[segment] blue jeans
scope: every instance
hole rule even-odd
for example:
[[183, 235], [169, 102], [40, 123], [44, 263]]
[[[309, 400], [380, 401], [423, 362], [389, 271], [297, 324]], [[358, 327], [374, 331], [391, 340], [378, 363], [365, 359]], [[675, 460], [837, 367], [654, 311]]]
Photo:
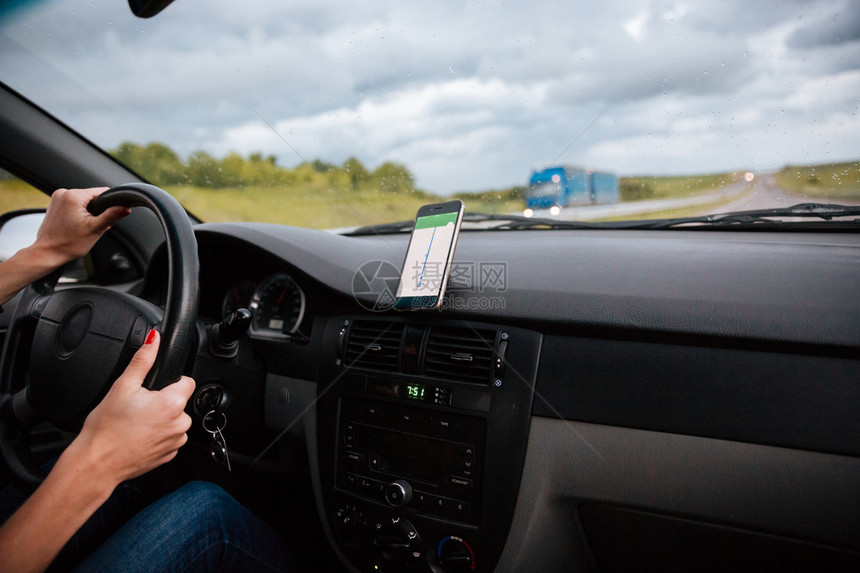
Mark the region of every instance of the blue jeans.
[[192, 482], [144, 508], [111, 536], [73, 570], [77, 572], [120, 571], [127, 573], [156, 571], [163, 572], [258, 571], [274, 572], [290, 570], [290, 556], [284, 539], [241, 505], [221, 488], [207, 482]]
[[122, 484], [70, 541], [50, 567], [48, 571], [103, 572], [209, 572], [250, 571], [275, 572], [292, 570], [292, 560], [283, 537], [246, 509], [220, 487], [206, 482], [190, 482], [179, 489], [149, 504], [145, 493], [132, 484]]

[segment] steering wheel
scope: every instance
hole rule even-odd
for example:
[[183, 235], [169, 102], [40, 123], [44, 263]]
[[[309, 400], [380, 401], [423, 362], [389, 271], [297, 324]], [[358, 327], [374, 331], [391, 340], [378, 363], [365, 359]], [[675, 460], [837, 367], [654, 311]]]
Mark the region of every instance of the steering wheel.
[[199, 264], [196, 240], [187, 214], [175, 199], [160, 188], [147, 184], [131, 183], [109, 189], [91, 201], [87, 209], [95, 216], [114, 206], [146, 207], [155, 213], [164, 231], [168, 258], [167, 295], [164, 309], [127, 293], [96, 287], [56, 289], [59, 272], [34, 283], [24, 290], [10, 322], [4, 344], [0, 373], [5, 388], [25, 387], [14, 395], [6, 394], [0, 407], [0, 458], [15, 485], [25, 491], [31, 491], [43, 481], [45, 473], [32, 458], [28, 441], [29, 428], [45, 419], [64, 430], [78, 431], [89, 412], [99, 403], [114, 381], [123, 371], [151, 328], [159, 330], [162, 338], [155, 364], [144, 381], [144, 387], [157, 390], [179, 379], [188, 365], [194, 347], [199, 287]]

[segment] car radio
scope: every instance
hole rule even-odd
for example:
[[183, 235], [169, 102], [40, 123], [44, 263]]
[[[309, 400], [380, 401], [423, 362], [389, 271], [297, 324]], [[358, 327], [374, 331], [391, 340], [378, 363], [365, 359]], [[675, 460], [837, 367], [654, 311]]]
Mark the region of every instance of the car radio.
[[468, 523], [477, 522], [479, 517], [485, 423], [483, 419], [365, 399], [347, 401], [342, 405], [337, 470], [337, 488], [395, 507], [407, 507], [421, 513], [449, 518]]
[[327, 323], [324, 334], [317, 407], [319, 477], [329, 531], [341, 555], [359, 571], [417, 572], [491, 571], [500, 556], [512, 520], [527, 445], [534, 383], [541, 336], [525, 329], [464, 321], [430, 319], [412, 315], [408, 318], [386, 316], [334, 317]]

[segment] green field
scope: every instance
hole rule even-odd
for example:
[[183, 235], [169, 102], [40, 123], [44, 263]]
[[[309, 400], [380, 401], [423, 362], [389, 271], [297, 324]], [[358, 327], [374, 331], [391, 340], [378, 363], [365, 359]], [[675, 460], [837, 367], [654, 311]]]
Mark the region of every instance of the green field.
[[461, 199], [464, 203], [467, 212], [486, 213], [494, 214], [503, 213], [514, 213], [521, 212], [524, 208], [524, 199], [525, 187], [513, 187], [506, 189], [467, 193], [459, 193], [445, 199]]
[[[315, 228], [334, 228], [359, 226], [412, 219], [420, 205], [453, 198], [460, 198], [465, 202], [467, 211], [491, 213], [515, 213], [523, 211], [525, 190], [522, 186], [442, 197], [419, 190], [381, 190], [369, 184], [355, 188], [350, 187], [344, 174], [332, 171], [325, 174], [316, 173], [307, 168], [308, 173], [303, 180], [275, 185], [250, 185], [215, 188], [196, 185], [164, 185], [191, 213], [206, 222], [231, 221], [247, 221], [268, 222]], [[778, 184], [789, 191], [824, 197], [860, 198], [860, 162], [843, 163], [801, 167], [789, 166], [775, 174]], [[742, 172], [732, 173], [666, 177], [641, 176], [620, 178], [622, 201], [631, 201], [691, 196], [731, 185], [741, 180]], [[17, 179], [0, 179], [0, 212], [29, 207], [45, 207], [49, 201], [45, 195]], [[653, 213], [647, 216], [683, 216], [703, 209], [702, 205], [666, 213]], [[628, 218], [642, 218], [638, 215]]]
[[17, 179], [0, 179], [0, 213], [3, 213], [19, 209], [45, 207], [48, 205], [49, 199], [44, 193]]
[[[464, 200], [467, 211], [490, 213], [522, 212], [524, 206], [523, 197], [525, 189], [521, 187], [473, 193], [462, 193], [449, 197], [441, 197], [420, 191], [387, 192], [374, 189], [340, 189], [328, 184], [324, 177], [317, 177], [315, 181], [291, 185], [214, 188], [188, 185], [164, 185], [165, 189], [175, 197], [194, 215], [205, 222], [238, 221], [268, 222], [313, 228], [331, 228], [350, 227], [412, 219], [421, 205], [455, 197]], [[684, 196], [709, 189], [714, 185], [725, 185], [731, 176], [708, 175], [697, 177], [656, 177], [626, 178], [622, 181], [649, 191], [649, 198]], [[47, 205], [48, 199], [45, 195], [22, 182], [14, 180], [0, 180], [0, 212], [27, 207]]]
[[683, 197], [688, 197], [695, 194], [729, 186], [742, 178], [743, 173], [733, 172], [729, 173], [683, 176], [671, 176], [653, 177], [645, 176], [621, 178], [619, 183], [622, 201], [629, 201]]
[[358, 226], [412, 219], [421, 205], [440, 199], [421, 192], [392, 193], [375, 190], [347, 191], [335, 191], [323, 182], [292, 186], [264, 187], [255, 186], [217, 189], [192, 186], [166, 186], [166, 190], [176, 197], [191, 213], [206, 222], [229, 221], [249, 221], [278, 223], [311, 228], [332, 228]]
[[824, 164], [813, 166], [787, 166], [775, 174], [776, 183], [782, 188], [793, 193], [832, 198], [848, 198], [855, 199], [860, 198], [860, 162], [843, 162], [845, 163]]

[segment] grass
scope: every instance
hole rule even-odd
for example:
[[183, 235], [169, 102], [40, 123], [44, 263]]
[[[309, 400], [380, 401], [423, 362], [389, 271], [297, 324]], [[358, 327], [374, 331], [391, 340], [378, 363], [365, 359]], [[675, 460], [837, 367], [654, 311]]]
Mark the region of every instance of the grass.
[[464, 199], [465, 209], [468, 212], [487, 213], [491, 214], [506, 213], [517, 213], [523, 211], [525, 205], [523, 200], [483, 200], [485, 201]]
[[[219, 189], [190, 186], [165, 187], [169, 192], [194, 215], [207, 222], [228, 221], [245, 221], [268, 222], [315, 228], [330, 228], [356, 226], [412, 219], [421, 205], [441, 200], [437, 197], [422, 192], [394, 194], [375, 190], [351, 191], [335, 191], [322, 183], [286, 187], [250, 187]], [[49, 204], [49, 196], [19, 180], [0, 178], [0, 213], [24, 208], [45, 207]]]
[[736, 196], [726, 200], [692, 206], [666, 210], [602, 218], [593, 220], [597, 222], [624, 221], [628, 221], [648, 219], [660, 219], [679, 218], [694, 217], [710, 213], [717, 208], [736, 198]]
[[[192, 186], [167, 186], [166, 190], [179, 200], [190, 212], [205, 222], [232, 221], [268, 222], [313, 228], [332, 228], [358, 226], [413, 219], [420, 205], [446, 199], [419, 191], [412, 193], [389, 193], [377, 190], [334, 190], [323, 181], [311, 183], [277, 187], [253, 186], [220, 189]], [[494, 213], [520, 212], [524, 207], [521, 186], [508, 189], [456, 195], [464, 201], [467, 211]], [[707, 185], [725, 181], [717, 176], [697, 177], [661, 177], [635, 178], [656, 190], [655, 198], [690, 194], [690, 190], [705, 190]], [[23, 182], [15, 180], [0, 180], [0, 212], [35, 206], [47, 206], [47, 196]]]
[[[189, 211], [204, 221], [249, 221], [268, 222], [314, 228], [349, 227], [413, 219], [420, 205], [448, 199], [421, 191], [393, 193], [372, 189], [334, 189], [323, 180], [315, 182], [282, 186], [251, 186], [217, 189], [184, 185], [166, 187]], [[812, 166], [787, 166], [775, 175], [778, 185], [791, 192], [823, 197], [860, 198], [860, 161]], [[690, 176], [660, 177], [645, 176], [621, 178], [622, 201], [630, 201], [689, 196], [728, 186], [741, 180], [742, 172]], [[494, 213], [522, 212], [524, 187], [512, 187], [507, 189], [455, 195], [464, 201], [467, 211]], [[0, 213], [22, 208], [47, 206], [49, 197], [25, 183], [14, 179], [0, 179]], [[648, 218], [683, 217], [707, 212], [723, 204], [718, 202], [646, 214]], [[613, 220], [641, 219], [643, 214], [606, 219]]]
[[517, 186], [505, 189], [476, 192], [464, 192], [453, 195], [449, 199], [459, 198], [464, 202], [466, 211], [493, 214], [519, 212], [524, 209], [525, 187]]
[[331, 228], [357, 226], [413, 219], [419, 207], [427, 203], [438, 202], [439, 198], [422, 192], [394, 194], [376, 190], [348, 191], [336, 191], [321, 183], [280, 187], [253, 187], [214, 189], [190, 186], [167, 187], [166, 190], [179, 200], [189, 211], [204, 221], [244, 221], [267, 222], [314, 228]]
[[776, 183], [782, 188], [793, 193], [832, 198], [848, 198], [855, 199], [860, 198], [860, 162], [854, 162], [824, 164], [813, 166], [787, 166], [775, 174]]
[[682, 197], [686, 197], [698, 193], [726, 187], [742, 179], [742, 174], [737, 172], [730, 173], [712, 174], [692, 176], [675, 176], [653, 177], [649, 176], [631, 177], [622, 177], [619, 183], [622, 201], [630, 201]]
[[37, 189], [17, 179], [0, 179], [0, 213], [3, 213], [18, 209], [31, 208], [47, 207], [49, 201], [49, 197]]
[[694, 217], [709, 214], [714, 212], [717, 208], [742, 198], [750, 194], [754, 188], [753, 183], [747, 183], [746, 188], [738, 194], [733, 194], [716, 201], [701, 204], [658, 211], [652, 211], [635, 214], [626, 215], [597, 219], [595, 221], [623, 221], [647, 219], [660, 219]]

